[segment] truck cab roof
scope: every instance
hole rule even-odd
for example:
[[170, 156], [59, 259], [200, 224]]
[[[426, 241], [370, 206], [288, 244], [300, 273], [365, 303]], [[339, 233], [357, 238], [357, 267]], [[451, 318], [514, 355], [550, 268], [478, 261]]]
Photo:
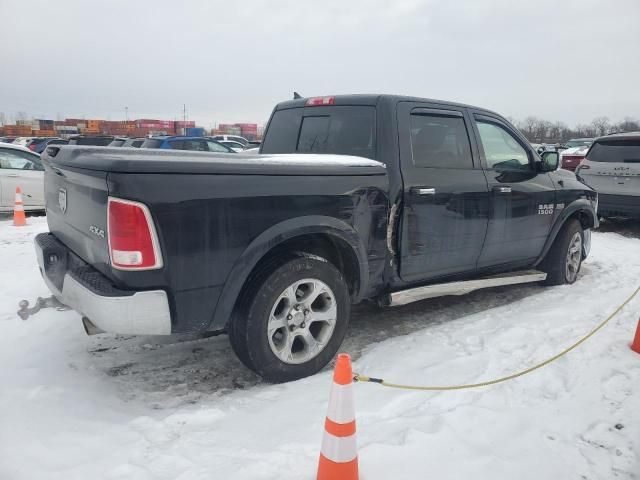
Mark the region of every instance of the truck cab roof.
[[[486, 109], [461, 103], [420, 97], [389, 94], [345, 94], [341, 95], [332, 95], [313, 97], [306, 97], [284, 101], [277, 104], [275, 109], [278, 110], [316, 105], [351, 105], [376, 106], [382, 103], [394, 104], [401, 102], [418, 102], [447, 105], [463, 108], [470, 108], [495, 115], [499, 114]], [[319, 99], [326, 99], [329, 103], [319, 103]], [[318, 103], [311, 104], [315, 99]]]

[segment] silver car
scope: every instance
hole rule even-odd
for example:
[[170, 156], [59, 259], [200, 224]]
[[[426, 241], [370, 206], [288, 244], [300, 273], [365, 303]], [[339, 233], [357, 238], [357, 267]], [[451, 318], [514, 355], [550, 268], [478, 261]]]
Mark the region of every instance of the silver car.
[[585, 158], [576, 170], [576, 175], [598, 192], [599, 204], [598, 211], [602, 217], [621, 217], [640, 218], [640, 132], [609, 135], [595, 139]]
[[22, 191], [24, 210], [44, 210], [45, 206], [44, 197], [44, 170], [39, 155], [22, 146], [4, 143], [0, 143], [0, 212], [9, 212], [13, 210], [14, 206], [16, 188], [20, 187]]

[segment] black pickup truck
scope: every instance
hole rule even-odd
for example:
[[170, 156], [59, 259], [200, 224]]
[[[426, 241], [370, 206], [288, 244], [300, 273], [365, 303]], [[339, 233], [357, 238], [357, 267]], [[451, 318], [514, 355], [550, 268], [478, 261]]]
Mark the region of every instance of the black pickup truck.
[[249, 367], [270, 381], [287, 381], [315, 373], [331, 360], [344, 338], [351, 305], [369, 298], [383, 305], [398, 305], [440, 295], [457, 295], [485, 287], [538, 281], [554, 285], [574, 282], [589, 248], [591, 229], [597, 226], [597, 194], [568, 171], [557, 170], [557, 152], [537, 155], [523, 136], [505, 118], [484, 109], [448, 102], [388, 95], [348, 95], [291, 100], [277, 105], [269, 121], [259, 155], [231, 155], [198, 152], [69, 146], [49, 146], [43, 156], [49, 233], [36, 236], [37, 257], [43, 277], [54, 296], [80, 313], [87, 333], [166, 334], [185, 332], [228, 332], [235, 353]]

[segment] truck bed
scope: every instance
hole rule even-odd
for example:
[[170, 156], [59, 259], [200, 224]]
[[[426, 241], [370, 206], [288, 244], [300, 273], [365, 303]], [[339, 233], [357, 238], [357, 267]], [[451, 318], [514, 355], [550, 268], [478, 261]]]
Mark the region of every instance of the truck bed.
[[83, 168], [87, 170], [120, 173], [228, 174], [271, 175], [383, 175], [387, 172], [383, 163], [361, 157], [337, 155], [299, 154], [272, 155], [215, 153], [180, 150], [120, 148], [67, 146], [63, 147], [48, 147], [42, 159], [54, 166]]
[[[48, 223], [51, 233], [75, 255], [99, 272], [118, 289], [167, 291], [172, 313], [172, 332], [200, 331], [225, 328], [226, 314], [214, 325], [212, 319], [227, 278], [242, 278], [233, 270], [246, 266], [250, 256], [260, 256], [279, 235], [318, 228], [339, 230], [365, 242], [357, 247], [362, 251], [364, 268], [376, 269], [377, 278], [384, 264], [388, 181], [385, 166], [379, 162], [357, 157], [329, 155], [244, 155], [168, 150], [149, 150], [95, 147], [50, 147], [43, 156]], [[113, 268], [109, 256], [107, 220], [107, 203], [109, 196], [143, 203], [148, 207], [156, 228], [164, 263], [163, 268], [146, 271], [126, 271]]]

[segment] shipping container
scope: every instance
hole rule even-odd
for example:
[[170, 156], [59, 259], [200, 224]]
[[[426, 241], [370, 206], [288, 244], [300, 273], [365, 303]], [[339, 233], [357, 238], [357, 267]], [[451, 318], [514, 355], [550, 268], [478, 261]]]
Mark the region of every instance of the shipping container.
[[201, 127], [189, 127], [184, 129], [185, 131], [185, 135], [190, 136], [204, 136], [205, 134], [205, 129]]

